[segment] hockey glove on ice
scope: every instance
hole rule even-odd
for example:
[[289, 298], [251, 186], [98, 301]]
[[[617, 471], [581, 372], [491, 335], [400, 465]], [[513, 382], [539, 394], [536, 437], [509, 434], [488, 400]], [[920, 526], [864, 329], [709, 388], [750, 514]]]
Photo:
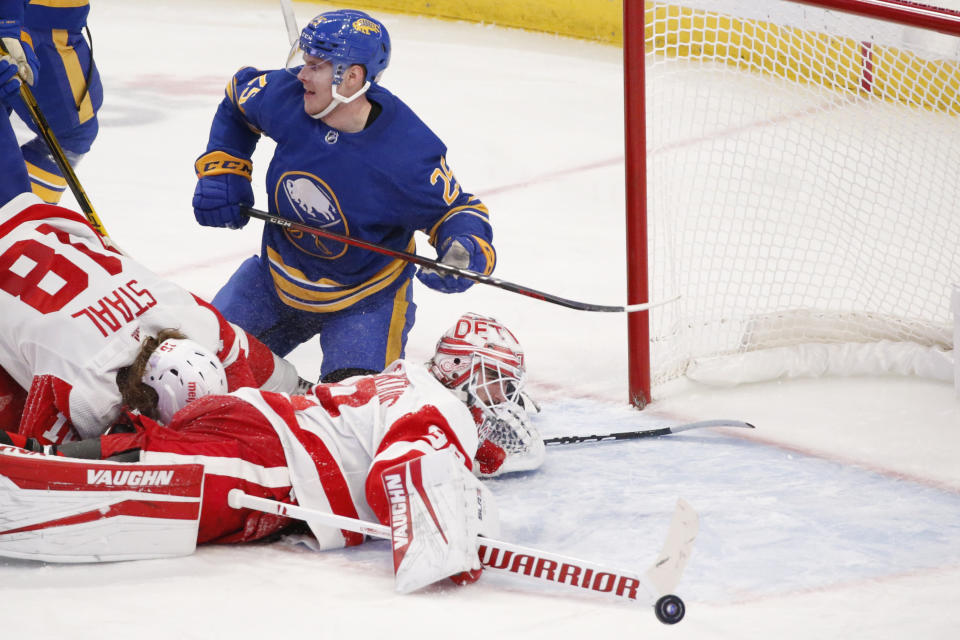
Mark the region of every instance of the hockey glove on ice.
[[528, 471], [540, 467], [545, 458], [545, 444], [538, 430], [523, 407], [512, 403], [503, 403], [496, 408], [497, 418], [488, 418], [493, 424], [486, 438], [482, 441], [475, 456], [474, 474], [481, 478], [489, 478], [516, 471]]
[[[486, 275], [492, 272], [496, 262], [496, 255], [492, 246], [484, 240], [476, 236], [461, 235], [448, 239], [441, 244], [442, 255], [440, 262], [446, 265], [478, 272]], [[416, 274], [418, 279], [430, 288], [446, 293], [456, 293], [465, 291], [474, 284], [474, 280], [450, 274], [441, 274], [433, 269], [421, 268]]]
[[214, 151], [201, 156], [196, 162], [195, 169], [199, 179], [193, 197], [194, 214], [198, 223], [205, 226], [240, 229], [250, 220], [242, 211], [242, 207], [250, 207], [255, 203], [251, 183], [252, 165], [250, 161], [230, 155], [221, 151]]

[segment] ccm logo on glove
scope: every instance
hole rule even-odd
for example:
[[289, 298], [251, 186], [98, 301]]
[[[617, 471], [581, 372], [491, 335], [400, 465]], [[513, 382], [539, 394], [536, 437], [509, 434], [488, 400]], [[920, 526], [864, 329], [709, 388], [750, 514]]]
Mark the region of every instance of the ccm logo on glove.
[[228, 174], [234, 174], [242, 176], [250, 180], [252, 176], [252, 163], [248, 160], [236, 157], [222, 151], [213, 151], [202, 156], [195, 162], [195, 170], [198, 177]]

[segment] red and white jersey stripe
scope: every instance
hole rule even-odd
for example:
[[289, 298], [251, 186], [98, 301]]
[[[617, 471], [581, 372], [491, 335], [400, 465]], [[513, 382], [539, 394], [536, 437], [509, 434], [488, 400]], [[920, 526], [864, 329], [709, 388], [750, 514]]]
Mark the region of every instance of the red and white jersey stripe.
[[[292, 366], [278, 359], [259, 342], [255, 348], [248, 343], [256, 340], [225, 321], [217, 311], [181, 287], [158, 276], [129, 257], [108, 248], [83, 216], [61, 207], [43, 204], [33, 194], [21, 194], [0, 209], [0, 299], [4, 313], [0, 314], [0, 364], [29, 394], [19, 432], [54, 442], [99, 435], [120, 415], [121, 401], [116, 382], [117, 370], [132, 363], [143, 335], [154, 335], [166, 328], [176, 329], [215, 352], [225, 362], [230, 390], [244, 385], [283, 382], [274, 389], [293, 390], [297, 377]], [[249, 362], [251, 352], [259, 357], [256, 367]], [[278, 366], [289, 369], [279, 376]]]
[[[295, 500], [299, 505], [365, 520], [389, 521], [388, 504], [380, 478], [382, 471], [398, 463], [433, 451], [451, 448], [467, 469], [471, 469], [478, 444], [476, 423], [465, 405], [431, 375], [423, 365], [400, 360], [393, 363], [382, 374], [352, 378], [335, 385], [316, 385], [308, 396], [291, 396], [243, 389], [231, 395], [249, 403], [261, 412], [276, 432], [282, 444]], [[363, 541], [360, 534], [310, 525], [322, 549], [354, 545]]]

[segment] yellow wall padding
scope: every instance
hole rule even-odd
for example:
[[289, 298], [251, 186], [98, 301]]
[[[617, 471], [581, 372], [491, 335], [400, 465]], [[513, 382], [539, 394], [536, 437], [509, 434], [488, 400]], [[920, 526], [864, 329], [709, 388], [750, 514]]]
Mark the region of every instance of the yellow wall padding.
[[[751, 20], [740, 19], [648, 1], [645, 5], [647, 26], [645, 34], [647, 51], [653, 46], [667, 55], [695, 59], [709, 59], [794, 81], [809, 83], [847, 92], [859, 92], [921, 108], [960, 115], [960, 65], [950, 60], [932, 61], [923, 59], [903, 49], [868, 45], [854, 40]], [[349, 5], [359, 8], [480, 22], [622, 45], [623, 2], [640, 2], [644, 0], [352, 0]]]
[[863, 95], [954, 115], [960, 114], [960, 65], [951, 60], [927, 60], [903, 49], [860, 42], [856, 40], [753, 20], [745, 20], [675, 6], [647, 3], [645, 40], [647, 50], [654, 49], [669, 57], [715, 61], [797, 82], [802, 82], [844, 92]]
[[[544, 32], [613, 44], [622, 44], [622, 0], [357, 0], [350, 2], [351, 6], [364, 9], [380, 9], [388, 11], [488, 23], [504, 26]], [[625, 0], [635, 2], [641, 0]]]

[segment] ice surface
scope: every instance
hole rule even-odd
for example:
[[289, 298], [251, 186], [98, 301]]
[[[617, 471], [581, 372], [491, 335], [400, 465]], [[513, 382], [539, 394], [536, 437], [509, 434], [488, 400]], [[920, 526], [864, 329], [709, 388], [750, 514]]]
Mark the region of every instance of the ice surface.
[[[438, 334], [464, 310], [495, 314], [512, 328], [527, 348], [533, 394], [544, 406], [536, 421], [545, 436], [620, 431], [707, 418], [736, 418], [757, 424], [756, 432], [732, 429], [696, 431], [653, 440], [552, 447], [541, 470], [489, 482], [500, 503], [504, 539], [639, 571], [653, 560], [680, 495], [699, 511], [702, 528], [687, 572], [676, 591], [687, 601], [687, 619], [671, 628], [659, 624], [649, 609], [491, 574], [465, 589], [442, 583], [406, 597], [393, 593], [391, 561], [384, 542], [322, 555], [281, 544], [202, 548], [190, 558], [102, 565], [62, 566], [0, 561], [2, 638], [415, 638], [566, 638], [660, 637], [683, 638], [953, 638], [960, 626], [960, 406], [949, 384], [898, 378], [804, 380], [748, 385], [724, 391], [686, 384], [640, 413], [626, 407], [625, 321], [621, 316], [575, 312], [480, 285], [458, 296], [443, 296], [417, 285], [418, 323], [410, 335], [409, 356], [426, 359]], [[570, 298], [603, 304], [624, 304], [621, 52], [616, 48], [478, 25], [385, 15], [396, 49], [383, 83], [410, 104], [448, 144], [450, 164], [465, 187], [481, 196], [492, 211], [500, 260], [497, 276]], [[192, 218], [193, 161], [204, 149], [209, 124], [227, 79], [240, 65], [280, 66], [288, 48], [280, 13], [273, 2], [210, 0], [146, 2], [95, 0], [90, 21], [106, 93], [101, 134], [77, 173], [110, 234], [133, 256], [205, 297], [212, 296], [243, 257], [259, 251], [259, 222], [239, 231], [200, 228]], [[319, 373], [317, 346], [304, 346], [292, 356], [306, 377]], [[264, 141], [253, 161], [261, 185], [271, 145]], [[301, 23], [328, 5], [295, 4]]]

